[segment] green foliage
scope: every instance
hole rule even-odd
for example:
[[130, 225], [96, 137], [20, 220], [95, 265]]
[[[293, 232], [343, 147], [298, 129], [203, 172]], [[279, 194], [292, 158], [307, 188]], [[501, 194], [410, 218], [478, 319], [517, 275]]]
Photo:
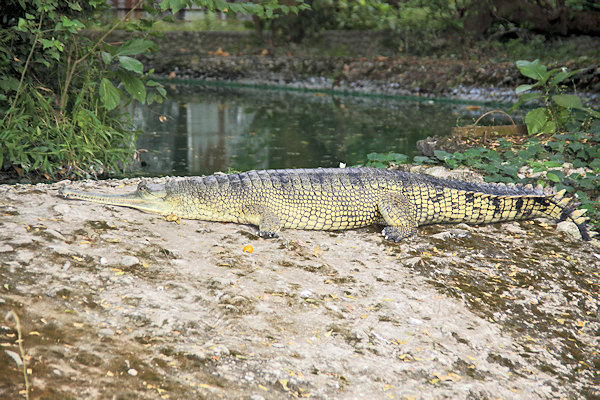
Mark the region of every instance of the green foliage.
[[[106, 0], [74, 0], [67, 2], [56, 0], [8, 0], [0, 9], [0, 170], [13, 167], [20, 173], [36, 173], [54, 177], [116, 172], [121, 170], [132, 161], [135, 154], [135, 135], [128, 121], [128, 115], [120, 110], [130, 102], [150, 103], [162, 100], [166, 93], [163, 86], [149, 78], [153, 71], [146, 71], [143, 65], [136, 57], [152, 50], [157, 46], [148, 37], [148, 31], [154, 22], [168, 12], [174, 13], [186, 6], [199, 5], [210, 10], [250, 13], [269, 17], [275, 12], [296, 12], [307, 7], [303, 2], [280, 6], [276, 0], [267, 0], [262, 2], [229, 3], [223, 0], [163, 0], [157, 4], [151, 1], [140, 1], [122, 18], [102, 27], [102, 14], [108, 8]], [[105, 38], [116, 28], [139, 32], [139, 36], [120, 44], [108, 43]], [[82, 29], [93, 26], [102, 28], [103, 34], [97, 40], [81, 33]], [[142, 7], [149, 17], [136, 20], [129, 17]]]
[[[539, 133], [553, 133], [559, 131], [565, 131], [570, 123], [577, 121], [577, 117], [572, 110], [584, 112], [590, 119], [600, 118], [600, 112], [584, 106], [581, 100], [577, 95], [563, 93], [566, 89], [566, 82], [583, 70], [568, 71], [565, 67], [550, 70], [537, 59], [533, 61], [519, 60], [516, 64], [521, 73], [535, 82], [531, 84], [522, 84], [516, 88], [516, 93], [521, 95], [518, 102], [513, 106], [513, 110], [518, 107], [533, 101], [543, 101], [544, 107], [539, 107], [529, 111], [526, 116], [525, 120], [529, 133], [533, 135]], [[540, 91], [530, 92], [533, 88]]]
[[[454, 29], [456, 23], [456, 10], [451, 9], [446, 0], [438, 0], [425, 3], [415, 0], [411, 0], [400, 2], [381, 0], [312, 0], [310, 11], [302, 11], [295, 15], [284, 16], [277, 13], [275, 18], [264, 25], [282, 39], [299, 42], [306, 37], [318, 37], [319, 33], [325, 30], [386, 30], [390, 33], [389, 46], [405, 52], [411, 52], [415, 54], [427, 54], [442, 31]], [[440, 9], [439, 4], [445, 5]]]
[[368, 160], [365, 166], [379, 168], [385, 168], [391, 165], [395, 165], [406, 164], [408, 161], [408, 156], [404, 154], [391, 152], [386, 154], [373, 152], [368, 154], [367, 157]]
[[97, 22], [99, 13], [105, 9], [105, 1], [75, 1], [64, 4], [59, 1], [22, 0], [12, 3], [4, 17], [6, 22], [0, 34], [0, 79], [4, 93], [0, 99], [1, 122], [0, 168], [13, 166], [20, 172], [36, 172], [51, 176], [65, 175], [73, 172], [79, 175], [118, 171], [131, 161], [135, 150], [135, 136], [123, 112], [116, 112], [117, 107], [134, 99], [143, 103], [162, 100], [165, 92], [161, 86], [150, 80], [141, 63], [133, 57], [146, 52], [154, 47], [154, 42], [144, 39], [132, 39], [118, 46], [104, 42], [107, 35], [118, 26], [127, 27], [126, 17], [106, 28], [106, 34], [96, 41], [81, 33], [88, 23]]
[[309, 5], [301, 1], [290, 3], [292, 4], [281, 4], [276, 0], [264, 0], [260, 2], [230, 2], [223, 0], [160, 0], [159, 7], [161, 11], [169, 11], [175, 14], [180, 10], [187, 7], [196, 6], [204, 8], [210, 11], [214, 11], [238, 13], [249, 15], [256, 15], [261, 17], [272, 18], [277, 11], [283, 15], [291, 12], [296, 14], [301, 10], [310, 9]]

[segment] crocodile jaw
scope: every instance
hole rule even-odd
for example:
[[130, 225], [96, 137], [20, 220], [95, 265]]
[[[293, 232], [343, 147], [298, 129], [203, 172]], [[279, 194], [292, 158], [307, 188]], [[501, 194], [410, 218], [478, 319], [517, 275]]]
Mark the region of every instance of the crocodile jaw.
[[157, 190], [148, 190], [148, 188], [140, 186], [135, 192], [121, 195], [114, 195], [82, 191], [73, 190], [65, 188], [61, 188], [58, 194], [66, 199], [76, 199], [105, 204], [128, 207], [151, 213], [156, 213], [164, 215], [172, 214], [174, 206], [165, 200], [166, 193], [162, 188], [152, 188]]

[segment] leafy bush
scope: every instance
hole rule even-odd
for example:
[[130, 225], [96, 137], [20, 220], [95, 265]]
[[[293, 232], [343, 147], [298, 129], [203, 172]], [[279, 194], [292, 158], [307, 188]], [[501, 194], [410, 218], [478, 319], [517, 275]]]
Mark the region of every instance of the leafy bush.
[[161, 85], [149, 79], [141, 63], [132, 57], [150, 50], [155, 42], [140, 38], [130, 40], [117, 47], [103, 41], [111, 31], [119, 26], [126, 26], [129, 15], [118, 21], [99, 39], [95, 41], [80, 33], [87, 23], [97, 20], [97, 12], [105, 9], [105, 0], [71, 2], [27, 0], [12, 3], [3, 17], [3, 28], [0, 34], [0, 82], [3, 92], [0, 96], [0, 109], [2, 116], [0, 123], [0, 169], [12, 166], [20, 172], [38, 171], [48, 177], [73, 173], [94, 175], [108, 171], [118, 171], [131, 161], [135, 148], [135, 136], [124, 113], [113, 111], [120, 105], [134, 99], [143, 103], [161, 100], [165, 92]]
[[[535, 83], [519, 85], [516, 89], [516, 93], [521, 95], [518, 102], [513, 106], [512, 110], [530, 102], [542, 100], [545, 106], [530, 110], [527, 114], [525, 120], [529, 133], [533, 135], [539, 133], [552, 133], [565, 130], [574, 123], [581, 122], [581, 115], [577, 115], [572, 111], [578, 111], [583, 114], [583, 120], [587, 117], [594, 118], [600, 118], [600, 113], [588, 107], [584, 107], [580, 98], [575, 94], [566, 94], [565, 82], [583, 70], [568, 71], [565, 67], [549, 70], [537, 59], [532, 62], [520, 60], [515, 63], [523, 75], [532, 79]], [[533, 89], [537, 89], [540, 91], [529, 92]]]
[[[252, 13], [263, 16], [272, 16], [275, 10], [285, 13], [305, 7], [303, 2], [280, 6], [276, 0], [259, 2], [229, 3], [222, 0], [164, 0], [157, 2], [141, 0], [122, 18], [102, 27], [102, 13], [108, 9], [106, 0], [74, 0], [66, 2], [58, 0], [9, 0], [0, 4], [0, 115], [0, 170], [13, 167], [19, 174], [33, 172], [43, 174], [46, 178], [120, 171], [133, 160], [135, 153], [135, 134], [122, 107], [131, 101], [149, 103], [161, 101], [166, 92], [161, 85], [149, 78], [153, 70], [147, 71], [135, 57], [156, 48], [147, 31], [156, 20], [196, 3], [210, 11]], [[119, 44], [107, 43], [106, 38], [117, 28], [137, 32], [140, 36]], [[101, 26], [104, 33], [97, 40], [81, 33], [83, 29], [91, 26]], [[147, 18], [130, 20], [131, 15], [143, 7]]]

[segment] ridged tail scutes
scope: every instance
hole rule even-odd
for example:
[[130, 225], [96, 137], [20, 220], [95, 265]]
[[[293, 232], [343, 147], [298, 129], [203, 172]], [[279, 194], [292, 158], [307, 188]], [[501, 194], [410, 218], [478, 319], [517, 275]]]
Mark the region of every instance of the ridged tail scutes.
[[588, 219], [584, 214], [587, 212], [587, 209], [578, 209], [580, 202], [573, 198], [564, 197], [566, 191], [563, 189], [555, 194], [549, 200], [559, 211], [559, 216], [549, 215], [558, 222], [567, 221], [573, 222], [577, 227], [584, 241], [590, 241], [591, 237], [587, 229], [586, 223]]

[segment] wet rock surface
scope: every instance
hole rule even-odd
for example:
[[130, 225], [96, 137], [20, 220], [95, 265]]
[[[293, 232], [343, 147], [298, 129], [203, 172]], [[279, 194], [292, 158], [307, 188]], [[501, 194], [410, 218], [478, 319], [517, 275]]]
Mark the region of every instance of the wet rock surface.
[[[457, 225], [421, 227], [419, 236], [399, 244], [385, 242], [377, 227], [341, 232], [284, 231], [276, 240], [261, 240], [252, 226], [183, 220], [179, 224], [131, 209], [61, 199], [55, 195], [62, 184], [0, 185], [0, 372], [0, 398], [21, 398], [24, 386], [15, 320], [3, 318], [12, 309], [19, 317], [32, 398], [169, 398], [246, 399], [471, 398], [510, 399], [597, 398], [600, 394], [599, 318], [600, 250], [597, 240], [587, 244], [558, 231], [555, 225], [537, 221], [478, 226]], [[72, 183], [76, 187], [114, 193], [134, 191], [137, 179]]]

